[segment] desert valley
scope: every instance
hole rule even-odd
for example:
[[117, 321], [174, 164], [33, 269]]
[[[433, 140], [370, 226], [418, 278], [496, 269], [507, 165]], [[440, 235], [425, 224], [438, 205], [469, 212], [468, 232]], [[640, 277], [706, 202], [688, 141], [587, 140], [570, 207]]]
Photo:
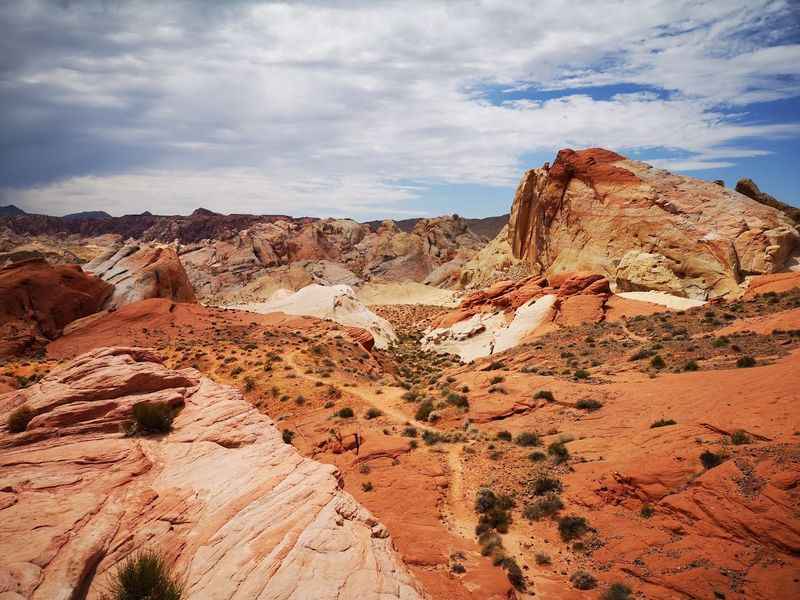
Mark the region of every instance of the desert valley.
[[112, 581], [130, 556], [154, 556], [180, 583], [180, 593], [157, 598], [226, 599], [673, 599], [775, 600], [795, 597], [800, 587], [800, 213], [744, 180], [733, 186], [675, 174], [600, 148], [560, 151], [551, 162], [523, 173], [507, 215], [483, 220], [446, 216], [395, 222], [222, 214], [199, 208], [188, 216], [81, 214], [55, 218], [6, 208], [0, 220], [0, 599], [124, 599]]

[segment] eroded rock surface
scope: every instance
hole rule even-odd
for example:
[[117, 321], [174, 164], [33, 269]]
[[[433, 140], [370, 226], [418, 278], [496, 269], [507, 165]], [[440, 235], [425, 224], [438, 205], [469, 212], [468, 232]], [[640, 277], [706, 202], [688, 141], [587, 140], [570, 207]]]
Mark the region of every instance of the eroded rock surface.
[[713, 183], [670, 173], [602, 149], [580, 151], [561, 150], [553, 165], [526, 171], [517, 189], [510, 217], [509, 238], [514, 257], [525, 259], [535, 272], [550, 274], [575, 271], [590, 271], [605, 275], [621, 291], [657, 290], [698, 299], [739, 294], [739, 284], [745, 275], [773, 273], [784, 269], [800, 242], [800, 235], [785, 213]]
[[[151, 351], [132, 348], [104, 348], [85, 354], [31, 387], [0, 396], [2, 415], [24, 404], [36, 413], [25, 432], [14, 434], [0, 428], [0, 465], [3, 475], [0, 529], [0, 597], [42, 599], [99, 598], [115, 565], [139, 548], [157, 548], [185, 583], [187, 599], [419, 599], [424, 595], [397, 556], [387, 531], [339, 485], [337, 469], [302, 457], [284, 441], [270, 419], [257, 411], [232, 388], [214, 383], [193, 370], [168, 370]], [[147, 401], [182, 406], [171, 433], [162, 436], [126, 437], [118, 431], [135, 404]]]
[[108, 282], [114, 285], [114, 291], [104, 308], [116, 308], [123, 305], [151, 298], [163, 298], [180, 302], [195, 302], [195, 293], [177, 254], [172, 248], [150, 246], [135, 244], [128, 244], [98, 257], [86, 265], [86, 269]]
[[0, 356], [10, 356], [37, 349], [59, 335], [64, 327], [73, 320], [89, 315], [99, 310], [112, 293], [112, 286], [98, 278], [86, 273], [78, 266], [52, 266], [42, 259], [19, 262], [0, 269]]

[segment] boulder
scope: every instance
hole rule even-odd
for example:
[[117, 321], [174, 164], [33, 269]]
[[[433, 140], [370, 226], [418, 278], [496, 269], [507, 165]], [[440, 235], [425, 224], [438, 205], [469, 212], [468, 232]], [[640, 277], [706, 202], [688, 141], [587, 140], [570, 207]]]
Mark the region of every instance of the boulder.
[[[232, 388], [214, 383], [193, 370], [168, 370], [151, 351], [133, 348], [103, 348], [81, 356], [29, 387], [0, 396], [1, 414], [26, 404], [35, 414], [24, 433], [12, 433], [0, 427], [0, 467], [3, 473], [0, 531], [0, 596], [7, 598], [100, 600], [121, 561], [143, 549], [158, 551], [184, 586], [186, 600], [239, 600], [309, 598], [324, 600], [373, 598], [422, 599], [422, 591], [395, 552], [387, 530], [343, 489], [337, 469], [303, 457], [283, 441], [277, 427]], [[178, 409], [170, 434], [129, 437], [119, 431], [136, 404], [143, 402], [164, 402]]]
[[553, 165], [526, 171], [517, 189], [509, 223], [508, 239], [514, 257], [525, 260], [533, 272], [550, 276], [562, 272], [588, 271], [602, 275], [622, 290], [658, 290], [701, 300], [740, 293], [739, 284], [746, 275], [774, 273], [784, 269], [800, 244], [800, 235], [785, 213], [713, 183], [670, 173], [603, 149], [596, 148], [582, 151], [560, 150]]
[[176, 251], [169, 247], [162, 247], [133, 244], [129, 244], [98, 257], [86, 265], [86, 269], [106, 281], [114, 285], [114, 291], [104, 308], [115, 308], [138, 301], [153, 298], [162, 298], [180, 302], [196, 302], [194, 291]]

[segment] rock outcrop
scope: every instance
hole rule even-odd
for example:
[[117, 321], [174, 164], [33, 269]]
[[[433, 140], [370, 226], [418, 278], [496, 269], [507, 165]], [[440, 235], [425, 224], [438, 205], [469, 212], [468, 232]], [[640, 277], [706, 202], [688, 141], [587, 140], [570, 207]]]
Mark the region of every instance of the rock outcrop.
[[800, 208], [795, 207], [782, 202], [770, 195], [761, 191], [756, 183], [752, 180], [748, 178], [743, 178], [738, 181], [735, 188], [736, 192], [744, 195], [760, 203], [777, 209], [788, 215], [796, 224], [800, 225]]
[[372, 312], [358, 299], [353, 289], [345, 285], [324, 286], [312, 284], [296, 292], [288, 290], [279, 290], [267, 302], [236, 305], [231, 308], [263, 314], [278, 313], [308, 316], [331, 320], [349, 327], [361, 328], [370, 334], [377, 348], [384, 349], [396, 339], [396, 335], [390, 323]]
[[41, 258], [15, 263], [0, 269], [0, 356], [12, 356], [42, 348], [48, 341], [57, 337], [68, 323], [99, 311], [112, 293], [112, 286], [96, 277], [83, 272], [79, 266], [51, 265]]
[[[3, 473], [0, 530], [0, 597], [11, 599], [100, 598], [119, 563], [141, 548], [159, 551], [184, 585], [187, 600], [322, 599], [421, 599], [424, 595], [395, 552], [387, 530], [342, 488], [336, 468], [304, 458], [282, 440], [278, 429], [233, 389], [213, 382], [193, 370], [170, 371], [148, 350], [129, 348], [103, 348], [81, 356], [29, 388], [0, 395], [0, 411], [3, 415], [25, 404], [35, 415], [21, 434], [0, 429], [0, 467]], [[178, 410], [170, 434], [128, 437], [119, 431], [137, 403], [166, 403]]]
[[196, 302], [194, 291], [178, 256], [172, 248], [128, 244], [118, 249], [110, 251], [87, 264], [86, 269], [108, 282], [114, 285], [114, 291], [104, 308], [116, 308], [123, 305], [151, 298], [163, 298], [181, 302]]
[[488, 288], [476, 292], [465, 297], [458, 309], [444, 315], [432, 324], [423, 337], [422, 344], [425, 349], [454, 354], [467, 361], [504, 351], [554, 327], [598, 322], [604, 319], [604, 304], [611, 294], [608, 280], [601, 275], [587, 273], [558, 274], [550, 278], [533, 276], [515, 281], [511, 280], [501, 281]]
[[525, 259], [535, 273], [551, 274], [576, 271], [590, 271], [605, 275], [619, 291], [658, 290], [697, 299], [740, 294], [739, 284], [745, 275], [773, 273], [783, 269], [800, 244], [800, 237], [791, 220], [780, 211], [710, 182], [676, 175], [624, 157], [602, 148], [580, 151], [560, 150], [553, 165], [526, 171], [517, 189], [509, 223], [509, 239], [514, 257]]

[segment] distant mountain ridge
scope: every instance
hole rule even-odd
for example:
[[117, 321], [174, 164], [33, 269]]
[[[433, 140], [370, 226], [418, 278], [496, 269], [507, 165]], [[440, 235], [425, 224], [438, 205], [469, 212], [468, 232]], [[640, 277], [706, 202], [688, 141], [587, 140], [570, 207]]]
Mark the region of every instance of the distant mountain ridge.
[[110, 214], [104, 211], [83, 211], [64, 215], [62, 218], [66, 220], [93, 219], [108, 219], [113, 217]]
[[[464, 219], [470, 230], [477, 234], [490, 240], [496, 237], [497, 235], [508, 222], [509, 214], [482, 218]], [[399, 229], [407, 233], [412, 232], [417, 224], [423, 218], [413, 218], [395, 221]], [[374, 220], [363, 223], [375, 230], [385, 221], [382, 220]]]
[[21, 209], [14, 205], [9, 205], [5, 206], [0, 206], [0, 217], [7, 216], [14, 216], [24, 215], [29, 214]]

